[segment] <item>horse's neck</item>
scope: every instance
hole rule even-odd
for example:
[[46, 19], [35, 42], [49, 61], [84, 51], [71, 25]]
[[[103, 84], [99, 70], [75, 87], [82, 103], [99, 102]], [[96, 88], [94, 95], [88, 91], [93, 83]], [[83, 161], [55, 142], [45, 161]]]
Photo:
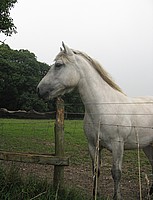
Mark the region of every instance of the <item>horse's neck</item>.
[[92, 66], [84, 67], [81, 68], [85, 70], [82, 70], [82, 77], [80, 80], [78, 88], [82, 100], [85, 105], [89, 103], [90, 104], [96, 104], [104, 102], [112, 102], [125, 101], [123, 100], [125, 96], [125, 95], [120, 92], [117, 91], [107, 84]]

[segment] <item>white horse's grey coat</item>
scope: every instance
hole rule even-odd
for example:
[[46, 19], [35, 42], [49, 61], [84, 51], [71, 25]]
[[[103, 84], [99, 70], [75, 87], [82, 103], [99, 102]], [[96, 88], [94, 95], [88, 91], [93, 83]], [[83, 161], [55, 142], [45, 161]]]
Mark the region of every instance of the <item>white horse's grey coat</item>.
[[[106, 148], [112, 152], [113, 157], [112, 174], [114, 181], [114, 199], [121, 199], [120, 186], [121, 171], [123, 154], [124, 149], [137, 149], [139, 142], [139, 147], [143, 149], [149, 160], [153, 169], [153, 149], [152, 145], [153, 139], [153, 97], [147, 97], [131, 98], [125, 95], [119, 87], [115, 84], [107, 73], [98, 62], [88, 56], [84, 53], [70, 49], [63, 43], [64, 50], [63, 50], [55, 57], [55, 64], [52, 65], [48, 73], [41, 81], [37, 87], [39, 92], [40, 96], [47, 98], [53, 98], [68, 92], [77, 87], [85, 107], [84, 128], [88, 141], [89, 149], [92, 160], [94, 162], [98, 134], [99, 132], [100, 144], [100, 152], [102, 148]], [[150, 193], [153, 193], [153, 189], [152, 187]]]

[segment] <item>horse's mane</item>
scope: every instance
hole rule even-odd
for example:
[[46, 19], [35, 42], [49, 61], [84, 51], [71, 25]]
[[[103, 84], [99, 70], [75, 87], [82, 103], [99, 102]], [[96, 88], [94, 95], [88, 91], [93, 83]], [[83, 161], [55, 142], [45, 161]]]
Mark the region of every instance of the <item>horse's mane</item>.
[[[94, 59], [89, 56], [85, 53], [80, 51], [71, 49], [72, 50], [74, 54], [79, 55], [86, 59], [95, 69], [100, 75], [105, 82], [114, 89], [124, 94], [122, 90], [112, 79], [112, 78], [106, 70]], [[58, 56], [61, 57], [61, 56], [65, 58], [67, 57], [64, 52], [60, 52]]]
[[122, 93], [123, 93], [122, 89], [113, 81], [111, 76], [109, 74], [97, 61], [86, 54], [86, 53], [74, 50], [73, 51], [74, 53], [78, 55], [80, 55], [84, 58], [93, 66], [103, 79], [104, 81], [114, 89]]

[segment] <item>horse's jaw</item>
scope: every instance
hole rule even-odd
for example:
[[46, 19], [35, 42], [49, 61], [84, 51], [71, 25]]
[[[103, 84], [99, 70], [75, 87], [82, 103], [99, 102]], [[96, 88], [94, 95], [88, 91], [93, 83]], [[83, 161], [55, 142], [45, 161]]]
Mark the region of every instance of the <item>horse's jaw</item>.
[[39, 97], [45, 100], [46, 101], [56, 98], [59, 96], [63, 96], [64, 94], [69, 93], [72, 91], [73, 91], [74, 88], [70, 87], [66, 88], [63, 86], [62, 87], [60, 86], [61, 87], [57, 86], [51, 87], [47, 90], [44, 90], [42, 85], [38, 85], [37, 90]]

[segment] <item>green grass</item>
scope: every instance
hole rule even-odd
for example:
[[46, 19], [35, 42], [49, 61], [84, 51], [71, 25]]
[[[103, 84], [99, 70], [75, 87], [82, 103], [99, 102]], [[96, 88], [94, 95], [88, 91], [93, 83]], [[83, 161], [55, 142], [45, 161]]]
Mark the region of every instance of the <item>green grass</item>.
[[[54, 153], [55, 149], [54, 140], [54, 120], [38, 120], [4, 119], [0, 119], [0, 150], [9, 151], [23, 152], [44, 153]], [[44, 200], [56, 199], [56, 195], [53, 189], [47, 181], [43, 180], [39, 180], [35, 177], [30, 177], [23, 181], [17, 169], [13, 167], [9, 170], [0, 169], [0, 199], [3, 200], [23, 200], [29, 200], [38, 195], [41, 194], [41, 196], [35, 199]], [[66, 120], [64, 125], [65, 143], [65, 156], [70, 157], [71, 164], [79, 164], [90, 160], [88, 152], [88, 148], [86, 139], [82, 129], [83, 123], [82, 121], [72, 121]], [[78, 191], [73, 188], [65, 189], [58, 193], [58, 197], [57, 200], [84, 200], [88, 198], [82, 189]]]
[[9, 170], [5, 170], [1, 168], [0, 169], [0, 199], [3, 200], [30, 200], [34, 199], [41, 200], [88, 200], [89, 198], [84, 192], [79, 190], [79, 191], [73, 188], [66, 189], [64, 188], [55, 192], [52, 186], [45, 180], [39, 179], [34, 176], [31, 176], [27, 178], [23, 181], [20, 174], [19, 175], [19, 170], [14, 166], [12, 166]]
[[[36, 120], [14, 119], [0, 119], [0, 150], [9, 151], [23, 152], [40, 153], [54, 153], [55, 149], [54, 138], [54, 120]], [[64, 147], [66, 156], [70, 157], [72, 163], [77, 164], [86, 162], [90, 162], [90, 157], [89, 157], [87, 140], [83, 131], [83, 120], [65, 120], [64, 129], [65, 138], [65, 143]], [[128, 166], [131, 162], [135, 165], [131, 168], [137, 167], [138, 163], [136, 162], [137, 158], [137, 151], [125, 151], [124, 156], [124, 162]], [[149, 165], [148, 161], [141, 150], [141, 161], [142, 165]], [[105, 152], [102, 156], [107, 157], [106, 160], [111, 163], [111, 157], [109, 153]]]
[[[22, 152], [45, 153], [54, 153], [55, 146], [54, 143], [54, 120], [28, 120], [6, 119], [0, 119], [0, 150]], [[68, 156], [70, 159], [70, 163], [74, 165], [87, 164], [91, 161], [88, 151], [88, 147], [86, 138], [83, 131], [83, 120], [65, 120], [64, 130], [65, 138], [65, 156]], [[19, 181], [19, 185], [17, 184], [15, 189], [13, 185], [9, 185], [12, 181], [6, 181], [8, 177], [12, 177], [0, 171], [0, 176], [5, 174], [5, 178], [0, 177], [0, 190], [1, 194], [5, 193], [6, 195], [5, 198], [0, 198], [0, 199], [11, 200], [12, 193], [14, 192], [15, 199], [18, 200], [18, 194], [23, 195], [27, 195], [26, 198], [21, 198], [21, 195], [19, 199], [23, 199], [27, 200], [45, 191], [48, 191], [40, 196], [42, 197], [36, 199], [54, 199], [55, 199], [55, 193], [52, 194], [52, 190], [50, 186], [42, 180], [42, 185], [33, 178], [28, 179], [32, 182], [21, 183], [20, 177], [14, 177], [17, 182]], [[126, 183], [134, 184], [138, 185], [138, 163], [137, 150], [135, 151], [125, 151], [124, 156], [123, 163], [123, 167], [122, 180], [125, 180]], [[140, 151], [141, 167], [142, 182], [146, 183], [145, 175], [146, 173], [151, 180], [151, 168], [147, 159], [142, 151]], [[111, 167], [112, 160], [111, 153], [105, 150], [102, 154], [102, 162], [104, 167], [102, 170], [102, 174], [105, 169], [105, 173], [111, 175], [110, 171]], [[64, 199], [71, 199], [75, 200], [75, 197], [71, 197], [74, 193], [78, 200], [79, 198], [83, 200], [84, 197], [81, 198], [77, 196], [81, 193], [73, 189], [71, 190], [65, 190], [64, 193], [67, 197]], [[3, 192], [9, 189], [9, 193]], [[144, 188], [147, 186], [144, 183]], [[28, 196], [29, 194], [32, 196]], [[52, 198], [53, 194], [54, 198]], [[27, 186], [32, 185], [34, 186]]]
[[6, 119], [0, 119], [0, 136], [1, 140], [0, 149], [4, 150], [24, 152], [24, 151], [29, 152], [36, 152], [38, 153], [43, 152], [47, 152], [49, 153], [53, 148], [52, 149], [53, 137], [53, 121], [45, 120], [26, 120]]
[[64, 128], [65, 136], [65, 148], [66, 156], [70, 156], [72, 163], [78, 164], [91, 161], [90, 160], [90, 159], [88, 151], [88, 147], [87, 140], [84, 133], [83, 128], [83, 121], [81, 120], [70, 120], [72, 121], [66, 120], [65, 123], [65, 130]]
[[[54, 153], [55, 149], [54, 138], [54, 120], [28, 120], [22, 119], [24, 120], [18, 119], [0, 119], [0, 150], [11, 151], [21, 152], [42, 153]], [[71, 162], [76, 164], [78, 163], [89, 160], [88, 148], [86, 139], [82, 128], [83, 124], [82, 120], [76, 120], [68, 121], [70, 120], [65, 120], [64, 130], [65, 134], [65, 155], [71, 157]]]

